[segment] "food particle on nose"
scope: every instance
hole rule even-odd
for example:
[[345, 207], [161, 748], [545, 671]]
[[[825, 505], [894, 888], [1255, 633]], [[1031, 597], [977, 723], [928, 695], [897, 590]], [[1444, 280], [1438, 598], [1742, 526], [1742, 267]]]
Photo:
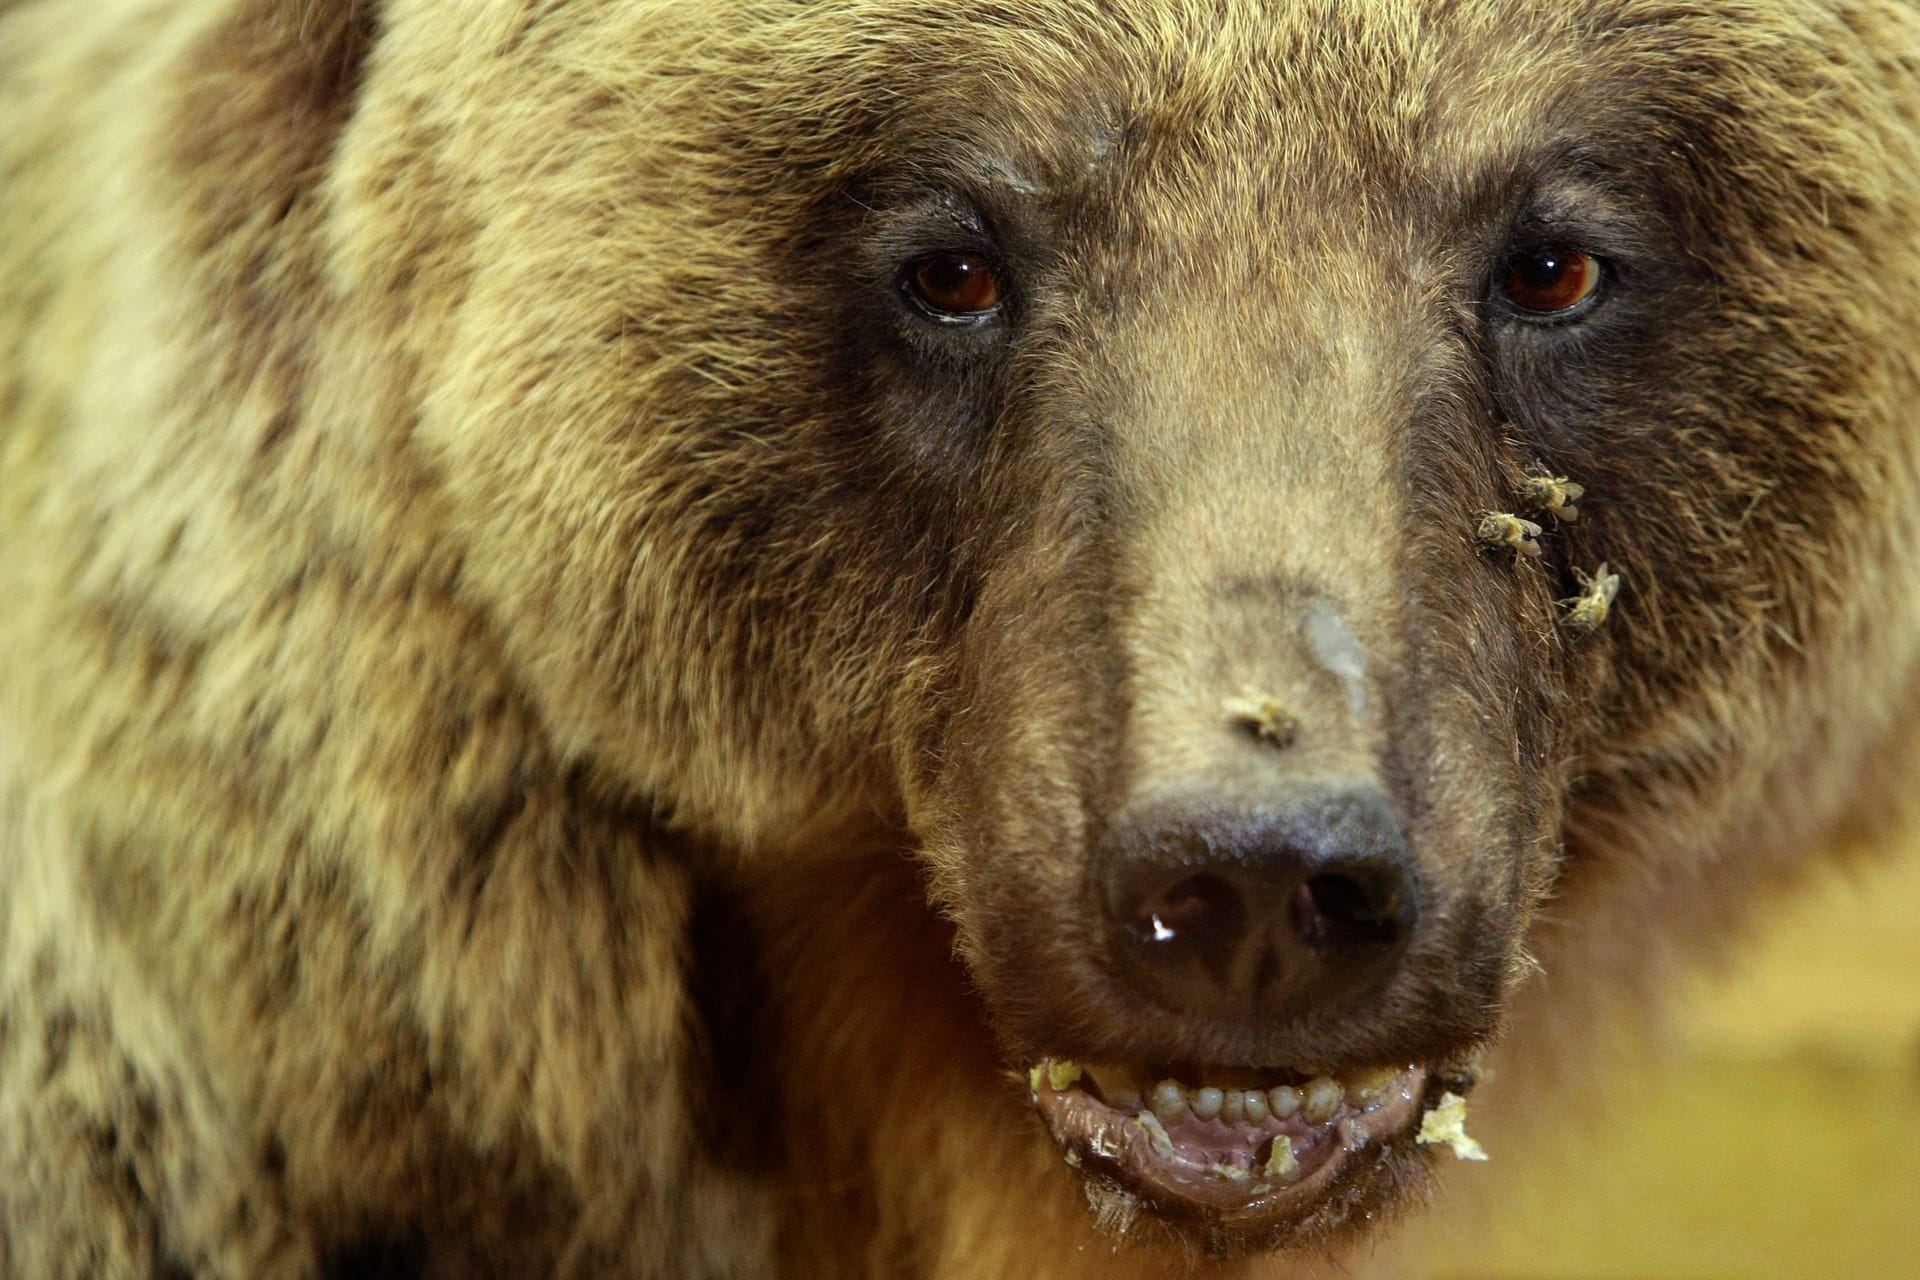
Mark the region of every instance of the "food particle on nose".
[[1247, 694], [1228, 700], [1223, 709], [1230, 722], [1243, 728], [1258, 740], [1278, 748], [1291, 747], [1298, 734], [1298, 723], [1278, 699], [1267, 695]]

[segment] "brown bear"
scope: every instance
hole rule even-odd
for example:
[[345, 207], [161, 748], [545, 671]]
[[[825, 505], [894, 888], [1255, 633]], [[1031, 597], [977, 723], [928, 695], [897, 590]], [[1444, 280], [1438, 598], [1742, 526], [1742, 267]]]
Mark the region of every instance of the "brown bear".
[[1441, 1175], [1460, 1099], [1554, 1123], [1545, 1087], [1611, 1007], [1649, 1005], [1672, 956], [1708, 951], [1839, 832], [1890, 820], [1920, 667], [1920, 11], [1904, 0], [481, 0], [3, 0], [0, 33], [0, 1276], [15, 1278], [1230, 1276], [1291, 1274], [1331, 1251], [1362, 1273], [1379, 1227]]

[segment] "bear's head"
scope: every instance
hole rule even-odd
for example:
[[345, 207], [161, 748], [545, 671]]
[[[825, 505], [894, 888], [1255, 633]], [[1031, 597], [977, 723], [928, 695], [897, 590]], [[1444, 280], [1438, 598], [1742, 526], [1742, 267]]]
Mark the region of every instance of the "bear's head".
[[[465, 588], [486, 605], [566, 757], [739, 861], [821, 859], [881, 828], [906, 837], [923, 871], [930, 931], [948, 919], [993, 1038], [1081, 1179], [1223, 1249], [1270, 1245], [1364, 1220], [1422, 1177], [1418, 1122], [1502, 1030], [1552, 899], [1598, 868], [1709, 860], [1829, 824], [1860, 760], [1834, 726], [1884, 724], [1863, 675], [1892, 656], [1864, 581], [1910, 559], [1912, 459], [1898, 426], [1917, 392], [1915, 295], [1914, 124], [1894, 52], [1920, 46], [1899, 4], [1478, 0], [1458, 4], [856, 0], [845, 3], [534, 7], [480, 36], [396, 4], [382, 50], [417, 73], [375, 94], [349, 128], [337, 188], [368, 216], [341, 229], [365, 294], [408, 299], [393, 334], [420, 372], [416, 441], [442, 477]], [[460, 76], [457, 110], [432, 75]]]

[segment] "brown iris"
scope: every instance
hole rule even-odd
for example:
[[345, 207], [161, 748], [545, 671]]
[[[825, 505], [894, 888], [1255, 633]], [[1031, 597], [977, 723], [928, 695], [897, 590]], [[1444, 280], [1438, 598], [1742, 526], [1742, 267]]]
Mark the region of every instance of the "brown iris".
[[1599, 260], [1592, 255], [1577, 249], [1548, 247], [1515, 256], [1508, 261], [1503, 288], [1508, 299], [1524, 311], [1546, 314], [1568, 311], [1592, 297], [1600, 285], [1602, 272]]
[[1001, 285], [992, 263], [980, 255], [944, 250], [919, 259], [911, 268], [908, 278], [910, 287], [919, 300], [930, 310], [941, 315], [966, 318], [984, 315], [997, 307], [1002, 297]]

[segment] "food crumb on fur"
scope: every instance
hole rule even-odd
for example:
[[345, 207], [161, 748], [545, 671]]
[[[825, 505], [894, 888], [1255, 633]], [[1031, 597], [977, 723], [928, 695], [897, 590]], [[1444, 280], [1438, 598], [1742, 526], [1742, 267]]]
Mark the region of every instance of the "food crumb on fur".
[[1438, 1145], [1449, 1145], [1456, 1158], [1469, 1161], [1486, 1161], [1490, 1157], [1479, 1143], [1467, 1135], [1465, 1128], [1466, 1098], [1450, 1092], [1443, 1095], [1438, 1104], [1423, 1117], [1416, 1141], [1423, 1144]]

